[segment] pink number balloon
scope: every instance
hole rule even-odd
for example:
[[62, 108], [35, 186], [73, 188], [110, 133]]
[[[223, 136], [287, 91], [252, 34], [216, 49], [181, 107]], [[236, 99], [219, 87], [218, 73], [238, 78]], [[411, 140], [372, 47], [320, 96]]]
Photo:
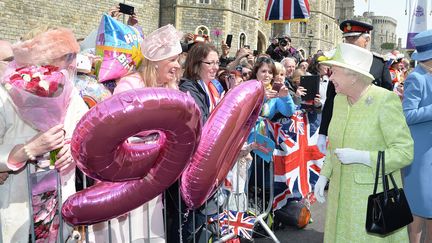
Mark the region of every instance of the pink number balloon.
[[227, 93], [225, 97], [212, 113], [204, 126], [200, 142], [191, 162], [183, 173], [181, 180], [181, 194], [187, 206], [193, 209], [200, 207], [223, 181], [232, 167], [237, 157], [244, 142], [248, 136], [252, 126], [254, 126], [260, 112], [264, 97], [264, 90], [260, 81], [252, 80], [243, 83]]
[[[197, 147], [201, 132], [200, 113], [199, 109], [192, 98], [179, 91], [160, 88], [147, 88], [145, 89], [127, 91], [111, 97], [94, 107], [82, 118], [74, 132], [71, 145], [73, 156], [79, 167], [88, 175], [103, 181], [91, 187], [77, 193], [68, 198], [62, 207], [62, 215], [67, 222], [73, 225], [92, 224], [110, 219], [126, 213], [152, 199], [161, 193], [178, 179]], [[144, 136], [155, 132], [159, 134], [159, 138], [156, 144], [144, 144], [125, 142], [132, 136]]]

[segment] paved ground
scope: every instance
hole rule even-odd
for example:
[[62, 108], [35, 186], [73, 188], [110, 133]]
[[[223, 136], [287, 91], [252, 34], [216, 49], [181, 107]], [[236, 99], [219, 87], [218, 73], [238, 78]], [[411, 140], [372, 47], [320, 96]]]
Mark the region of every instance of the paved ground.
[[[326, 203], [322, 204], [315, 202], [311, 207], [311, 214], [313, 219], [313, 223], [309, 224], [306, 228], [300, 230], [296, 228], [292, 227], [285, 227], [285, 229], [274, 231], [277, 237], [281, 243], [299, 242], [310, 243], [323, 243], [323, 236], [325, 220]], [[266, 239], [263, 238], [259, 239], [255, 239], [255, 243], [267, 243], [274, 241], [268, 238]]]

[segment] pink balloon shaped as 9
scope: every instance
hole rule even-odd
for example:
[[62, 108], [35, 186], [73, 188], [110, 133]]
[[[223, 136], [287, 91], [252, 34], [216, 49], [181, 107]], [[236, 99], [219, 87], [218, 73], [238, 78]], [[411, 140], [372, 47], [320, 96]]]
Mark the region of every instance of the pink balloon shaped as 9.
[[201, 206], [223, 181], [236, 160], [242, 146], [247, 138], [252, 127], [254, 126], [260, 112], [264, 97], [264, 90], [260, 81], [252, 80], [243, 83], [228, 92], [224, 98], [211, 114], [203, 129], [201, 139], [196, 152], [193, 157], [191, 162], [182, 174], [181, 183], [181, 194], [187, 206], [193, 210]]
[[[196, 150], [201, 132], [200, 114], [199, 109], [192, 98], [179, 91], [161, 88], [147, 88], [136, 90], [132, 90], [115, 95], [93, 107], [81, 120], [74, 131], [71, 144], [72, 154], [79, 168], [83, 170], [87, 175], [103, 181], [91, 187], [77, 193], [68, 198], [62, 207], [62, 213], [65, 220], [72, 225], [92, 224], [110, 219], [126, 213], [131, 210], [154, 198], [176, 181]], [[155, 132], [160, 135], [156, 143], [136, 143], [126, 140], [132, 136], [139, 137], [148, 135]]]

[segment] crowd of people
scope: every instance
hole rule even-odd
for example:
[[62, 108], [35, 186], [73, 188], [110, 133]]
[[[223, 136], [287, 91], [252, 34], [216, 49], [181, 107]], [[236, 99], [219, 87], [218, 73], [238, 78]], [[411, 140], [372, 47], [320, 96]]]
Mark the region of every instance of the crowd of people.
[[[324, 242], [419, 242], [422, 236], [427, 243], [432, 241], [432, 211], [431, 174], [432, 87], [430, 83], [432, 68], [432, 30], [421, 32], [414, 40], [417, 49], [410, 58], [419, 64], [412, 70], [408, 58], [394, 51], [385, 58], [367, 50], [371, 37], [372, 25], [347, 19], [340, 26], [345, 41], [333, 50], [319, 51], [309, 57], [292, 46], [290, 37], [286, 35], [274, 38], [265, 53], [256, 53], [244, 46], [235, 51], [222, 41], [220, 54], [209, 38], [195, 41], [192, 34], [183, 35], [171, 25], [163, 26], [145, 37], [141, 43], [142, 63], [136, 70], [110, 83], [113, 95], [130, 90], [161, 87], [189, 93], [199, 108], [203, 125], [226, 94], [243, 82], [259, 80], [264, 88], [264, 103], [256, 128], [264, 136], [279, 142], [264, 129], [267, 123], [288, 120], [295, 114], [309, 114], [317, 118], [320, 125], [315, 143], [325, 158], [319, 177], [312, 185], [316, 200], [325, 202], [325, 189], [329, 186]], [[53, 66], [64, 74], [64, 93], [68, 82], [76, 83], [76, 57], [80, 52], [79, 45], [71, 31], [65, 28], [46, 25], [33, 30], [16, 43], [0, 42], [0, 73], [2, 84], [0, 88], [0, 236], [4, 242], [28, 242], [31, 236], [29, 207], [34, 207], [34, 198], [30, 199], [27, 191], [29, 180], [26, 167], [31, 173], [48, 170], [51, 152], [57, 149], [55, 168], [59, 173], [62, 201], [75, 192], [75, 172], [80, 173], [71, 154], [70, 141], [75, 127], [91, 106], [82, 99], [78, 87], [73, 87], [67, 99], [62, 123], [43, 131], [25, 119], [6, 81], [14, 71], [33, 65]], [[208, 203], [192, 213], [186, 211], [176, 183], [163, 195], [157, 197], [129, 213], [112, 220], [109, 226], [105, 221], [89, 227], [90, 242], [105, 242], [110, 229], [113, 242], [176, 242], [193, 240], [195, 230], [204, 224], [226, 203], [215, 195], [208, 199]], [[414, 219], [412, 223], [384, 237], [367, 233], [364, 228], [368, 195], [372, 193], [378, 151], [386, 151], [386, 173], [393, 173], [398, 185], [403, 185]], [[247, 192], [247, 178], [254, 167], [263, 168], [259, 173], [268, 175], [269, 165], [250, 151], [260, 149], [255, 142], [245, 142], [234, 170], [243, 176], [243, 186], [230, 193], [237, 194]], [[62, 238], [57, 234], [49, 236], [59, 228], [54, 212], [46, 227], [36, 233], [36, 238], [46, 242], [70, 238], [71, 226], [64, 224]], [[95, 65], [99, 59], [87, 49], [85, 55]], [[316, 76], [316, 84], [308, 84], [303, 81], [305, 76]], [[118, 8], [110, 10], [111, 17], [119, 17]], [[315, 85], [317, 89], [308, 100], [304, 99]], [[129, 25], [137, 25], [136, 16], [131, 16]], [[240, 207], [237, 203], [237, 211], [248, 207]], [[164, 225], [164, 211], [168, 217]], [[130, 237], [125, 231], [132, 231]]]

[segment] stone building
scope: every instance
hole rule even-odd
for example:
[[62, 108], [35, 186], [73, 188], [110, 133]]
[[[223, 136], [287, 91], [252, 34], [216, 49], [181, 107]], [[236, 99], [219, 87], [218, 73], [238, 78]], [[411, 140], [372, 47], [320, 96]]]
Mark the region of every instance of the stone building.
[[[225, 38], [227, 34], [233, 34], [232, 51], [232, 56], [240, 45], [250, 45], [252, 49], [265, 50], [268, 44], [268, 39], [271, 32], [271, 25], [263, 22], [265, 7], [265, 0], [248, 0], [232, 1], [226, 0], [222, 1], [210, 0], [130, 0], [125, 3], [134, 6], [139, 20], [139, 24], [143, 29], [145, 35], [161, 26], [170, 23], [174, 25], [180, 31], [198, 34], [209, 34], [216, 44]], [[82, 38], [98, 27], [102, 14], [108, 11], [110, 7], [115, 5], [118, 1], [107, 0], [91, 1], [80, 1], [76, 0], [60, 1], [38, 0], [31, 1], [17, 0], [5, 0], [0, 2], [0, 39], [8, 40], [13, 42], [17, 40], [25, 33], [40, 23], [45, 23], [72, 28], [77, 38]], [[221, 29], [223, 34], [218, 37], [211, 34], [214, 29]]]
[[[34, 27], [41, 24], [49, 24], [71, 28], [74, 32], [77, 38], [82, 38], [98, 27], [102, 14], [108, 11], [110, 7], [116, 5], [119, 1], [106, 0], [90, 1], [72, 0], [64, 1], [42, 0], [25, 1], [23, 0], [4, 0], [0, 2], [0, 39], [15, 41], [19, 39], [22, 35], [30, 30]], [[152, 30], [158, 28], [160, 15], [159, 10], [159, 0], [134, 0], [125, 2], [134, 6], [139, 19], [139, 23], [143, 28], [144, 32], [148, 33]]]
[[[161, 5], [161, 26], [170, 23], [174, 23], [175, 27], [184, 32], [188, 32], [198, 34], [208, 34], [218, 47], [221, 40], [225, 40], [227, 34], [233, 34], [231, 55], [235, 55], [235, 51], [240, 47], [245, 45], [249, 45], [251, 49], [262, 52], [266, 50], [271, 31], [271, 25], [264, 23], [265, 0], [216, 1], [214, 0], [165, 0]], [[214, 31], [218, 29], [223, 31], [219, 37], [214, 35]]]
[[336, 0], [335, 7], [335, 18], [337, 23], [339, 24], [343, 21], [348, 19], [352, 19], [354, 16], [354, 0]]
[[289, 24], [275, 24], [274, 31], [274, 35], [276, 36], [289, 33], [292, 40], [292, 45], [299, 50], [303, 50], [305, 54], [305, 58], [315, 53], [319, 50], [327, 51], [333, 49], [337, 44], [342, 42], [342, 36], [335, 18], [335, 0], [310, 0], [309, 2], [311, 14], [311, 17], [308, 22], [293, 22]]
[[396, 34], [397, 21], [393, 18], [388, 16], [375, 16], [374, 12], [366, 12], [361, 16], [355, 16], [354, 19], [371, 24], [374, 28], [371, 34], [371, 51], [383, 54], [389, 52], [393, 49], [398, 48], [398, 42]]

